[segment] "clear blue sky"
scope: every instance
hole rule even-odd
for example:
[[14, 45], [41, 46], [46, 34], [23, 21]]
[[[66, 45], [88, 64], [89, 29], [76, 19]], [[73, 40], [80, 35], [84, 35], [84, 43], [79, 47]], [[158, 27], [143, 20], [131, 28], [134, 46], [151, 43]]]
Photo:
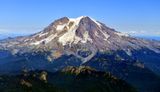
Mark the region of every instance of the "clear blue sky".
[[23, 33], [27, 34], [36, 32], [41, 30], [56, 19], [64, 16], [71, 17], [78, 17], [83, 15], [91, 17], [104, 23], [108, 26], [114, 28], [118, 31], [128, 32], [129, 33], [149, 36], [147, 35], [156, 36], [160, 36], [160, 0], [0, 0], [0, 33]]

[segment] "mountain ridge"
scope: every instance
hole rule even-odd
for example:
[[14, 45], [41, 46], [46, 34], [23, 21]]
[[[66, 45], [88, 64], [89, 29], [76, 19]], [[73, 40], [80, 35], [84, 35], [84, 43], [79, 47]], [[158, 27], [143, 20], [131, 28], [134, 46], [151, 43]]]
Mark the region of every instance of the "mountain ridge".
[[[43, 70], [54, 73], [64, 68], [70, 66], [74, 66], [70, 69], [76, 73], [81, 74], [81, 71], [77, 70], [79, 68], [73, 68], [75, 67], [88, 66], [102, 72], [108, 72], [113, 75], [128, 82], [138, 89], [141, 92], [147, 91], [152, 92], [155, 88], [155, 92], [159, 92], [159, 84], [160, 78], [159, 80], [160, 70], [160, 42], [158, 41], [141, 39], [124, 34], [117, 31], [112, 28], [107, 27], [105, 24], [98, 22], [90, 17], [86, 17], [82, 16], [77, 18], [70, 18], [64, 17], [53, 22], [43, 30], [37, 33], [31, 35], [2, 40], [0, 42], [0, 75], [6, 74], [7, 75], [16, 75], [20, 73], [24, 69], [28, 71]], [[141, 81], [142, 76], [144, 81], [142, 83]]]
[[[160, 60], [158, 57], [160, 52], [160, 43], [157, 41], [153, 41], [136, 38], [119, 32], [113, 29], [108, 27], [104, 24], [97, 21], [87, 16], [80, 16], [82, 17], [74, 18], [69, 18], [65, 17], [58, 19], [51, 23], [48, 27], [44, 28], [44, 30], [29, 36], [18, 37], [10, 39], [8, 39], [0, 41], [0, 48], [1, 54], [5, 56], [1, 57], [0, 58], [0, 59], [4, 60], [9, 57], [12, 58], [21, 57], [25, 59], [27, 61], [33, 61], [28, 59], [31, 59], [29, 58], [36, 56], [34, 55], [38, 55], [42, 56], [44, 61], [53, 62], [60, 58], [64, 56], [68, 56], [72, 55], [77, 58], [80, 59], [81, 64], [83, 64], [87, 62], [93, 58], [98, 52], [104, 53], [105, 52], [116, 52], [121, 51], [125, 52], [125, 53], [127, 57], [131, 57], [134, 61], [140, 58], [137, 56], [133, 54], [141, 50], [142, 50], [142, 54], [147, 55], [146, 53], [150, 53], [151, 52], [155, 54], [153, 55], [156, 55], [157, 60]], [[122, 60], [125, 57], [121, 57]]]
[[[0, 76], [0, 91], [3, 92], [24, 92], [28, 91], [35, 92], [73, 92], [96, 92], [100, 90], [102, 91], [100, 92], [118, 92], [116, 91], [123, 92], [137, 92], [136, 89], [129, 84], [122, 80], [112, 76], [113, 75], [103, 72], [99, 72], [94, 69], [87, 67], [83, 67], [68, 67], [54, 73], [48, 72], [43, 70], [39, 71], [26, 71], [24, 70], [21, 74], [14, 76], [15, 75], [9, 76], [6, 75]], [[74, 71], [82, 71], [78, 73], [77, 73]]]

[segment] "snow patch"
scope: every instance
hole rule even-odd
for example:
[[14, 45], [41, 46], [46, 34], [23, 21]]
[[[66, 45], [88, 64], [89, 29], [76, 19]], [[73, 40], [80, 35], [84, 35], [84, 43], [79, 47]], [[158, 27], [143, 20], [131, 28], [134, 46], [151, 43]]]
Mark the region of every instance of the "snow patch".
[[53, 34], [51, 35], [45, 39], [45, 43], [48, 43], [54, 39], [57, 35], [58, 34]]
[[60, 37], [58, 41], [61, 43], [63, 44], [61, 45], [65, 45], [69, 43], [70, 45], [72, 42], [76, 43], [80, 41], [80, 37], [79, 39], [75, 34], [75, 30], [70, 30], [62, 36]]
[[115, 32], [115, 34], [117, 34], [119, 36], [124, 36], [128, 37], [129, 35], [128, 34], [119, 32]]
[[45, 42], [45, 44], [48, 43], [54, 39], [57, 35], [58, 34], [53, 34], [48, 37], [39, 41], [37, 41], [29, 44], [32, 45], [38, 45], [42, 43], [43, 42]]
[[30, 43], [30, 45], [38, 45], [43, 41], [37, 41], [33, 43]]
[[69, 18], [70, 23], [71, 21], [75, 23], [75, 25], [79, 25], [80, 20], [83, 18], [85, 18], [85, 16], [80, 16], [82, 17], [74, 18]]
[[26, 42], [30, 40], [31, 39], [25, 39], [24, 42]]
[[86, 43], [88, 41], [92, 42], [92, 40], [89, 36], [88, 31], [84, 31], [86, 32], [83, 34], [83, 40], [81, 40], [82, 43]]
[[[82, 16], [80, 17], [73, 19], [75, 18], [69, 18], [69, 21], [67, 25], [65, 26], [69, 29], [68, 30], [65, 34], [60, 37], [58, 41], [61, 43], [63, 44], [61, 45], [72, 44], [70, 43], [76, 44], [81, 41], [82, 43], [86, 43], [88, 41], [92, 42], [92, 40], [89, 36], [88, 32], [87, 31], [83, 34], [83, 38], [81, 38], [77, 36], [76, 35], [76, 31], [79, 26], [79, 22], [82, 21], [80, 20], [86, 16]], [[73, 24], [70, 28], [69, 26], [70, 22], [74, 23]]]
[[57, 25], [56, 30], [63, 30], [66, 25], [67, 24], [62, 24], [64, 25]]
[[41, 37], [48, 34], [49, 33], [41, 33], [40, 32], [39, 37]]
[[110, 36], [111, 35], [109, 35], [101, 30], [100, 31], [104, 36], [105, 37], [104, 40], [107, 41]]
[[105, 38], [104, 40], [109, 40], [107, 39], [111, 36], [105, 33], [102, 34], [106, 37]]
[[[81, 19], [85, 17], [86, 16], [80, 16], [82, 17], [74, 18], [69, 18], [69, 21], [67, 25], [66, 24], [67, 28], [68, 28], [69, 28], [68, 30], [65, 34], [60, 37], [58, 41], [61, 43], [63, 44], [61, 45], [71, 44], [72, 43], [76, 44], [80, 41], [84, 43], [86, 43], [88, 39], [90, 41], [92, 40], [87, 37], [89, 37], [88, 33], [84, 33], [84, 39], [79, 38], [81, 37], [76, 36], [76, 31], [79, 26], [79, 23]], [[70, 28], [69, 27], [69, 23], [72, 22], [73, 22], [73, 24]]]
[[129, 49], [125, 50], [125, 51], [127, 55], [132, 56], [132, 53], [130, 49]]
[[[62, 45], [66, 45], [68, 43], [71, 44], [73, 42], [77, 43], [81, 39], [76, 36], [75, 32], [78, 27], [78, 25], [77, 25], [77, 21], [79, 21], [75, 19], [75, 20], [71, 19], [69, 22], [67, 26], [69, 25], [69, 23], [72, 21], [72, 22], [75, 22], [73, 24], [72, 27], [70, 27], [70, 29], [68, 29], [68, 31], [63, 35], [59, 38], [59, 40], [58, 40], [60, 43], [62, 43]], [[68, 28], [69, 28], [69, 27]]]
[[96, 30], [94, 34], [95, 34], [95, 36], [99, 37], [98, 32]]

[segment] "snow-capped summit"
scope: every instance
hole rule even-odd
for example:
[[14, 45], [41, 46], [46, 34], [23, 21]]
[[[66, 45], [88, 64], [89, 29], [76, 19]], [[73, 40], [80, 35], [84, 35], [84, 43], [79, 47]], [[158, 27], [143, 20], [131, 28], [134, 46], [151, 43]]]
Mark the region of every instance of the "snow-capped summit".
[[[60, 19], [56, 21], [51, 25], [48, 27], [52, 27], [52, 31], [54, 31], [53, 33], [49, 33], [49, 31], [47, 31], [36, 34], [36, 37], [38, 34], [38, 37], [43, 37], [49, 34], [53, 34], [49, 36], [44, 39], [36, 41], [35, 41], [32, 43], [29, 44], [33, 45], [37, 45], [42, 43], [43, 42], [47, 43], [54, 39], [54, 38], [58, 36], [59, 38], [58, 37], [58, 42], [62, 43], [62, 45], [73, 44], [77, 44], [79, 42], [86, 43], [88, 41], [92, 42], [92, 40], [89, 34], [89, 30], [91, 29], [85, 29], [85, 32], [82, 32], [84, 34], [79, 34], [77, 33], [82, 33], [77, 30], [83, 30], [79, 28], [81, 28], [81, 26], [88, 26], [88, 24], [82, 25], [82, 22], [87, 21], [92, 22], [92, 26], [94, 24], [95, 27], [97, 27], [97, 29], [101, 30], [101, 27], [102, 25], [93, 19], [90, 18], [86, 16], [80, 16], [82, 17], [74, 18], [69, 18], [65, 17]], [[102, 32], [105, 37], [106, 40], [108, 37], [108, 35], [107, 34]], [[98, 32], [94, 33], [98, 36]], [[84, 37], [80, 37], [80, 35], [82, 36]]]
[[21, 37], [10, 40], [8, 40], [0, 45], [0, 47], [8, 48], [12, 48], [16, 46], [16, 48], [26, 47], [28, 48], [32, 47], [33, 48], [51, 48], [49, 49], [57, 48], [61, 47], [63, 50], [68, 49], [75, 46], [80, 45], [89, 48], [91, 47], [95, 49], [95, 50], [99, 50], [103, 51], [108, 50], [124, 50], [128, 51], [128, 49], [133, 49], [148, 48], [156, 52], [160, 52], [156, 47], [160, 45], [156, 43], [151, 41], [147, 41], [142, 39], [133, 38], [126, 34], [119, 32], [118, 32], [113, 29], [108, 27], [104, 24], [99, 22], [94, 19], [87, 16], [83, 16], [76, 18], [72, 18], [64, 17], [57, 20], [56, 20], [47, 27], [42, 31], [40, 32], [27, 37]]
[[[28, 66], [29, 68], [33, 68], [37, 69], [41, 68], [45, 68], [48, 66], [48, 62], [46, 64], [46, 60], [53, 63], [54, 67], [59, 67], [52, 70], [55, 70], [61, 68], [69, 64], [72, 65], [79, 65], [87, 63], [99, 53], [109, 53], [116, 57], [115, 58], [124, 61], [127, 57], [127, 60], [132, 58], [133, 59], [138, 59], [136, 58], [142, 59], [137, 56], [137, 53], [141, 52], [142, 54], [138, 56], [146, 56], [148, 59], [148, 53], [154, 54], [154, 58], [156, 54], [156, 59], [159, 59], [160, 47], [160, 43], [157, 41], [152, 41], [136, 38], [134, 38], [126, 34], [116, 31], [113, 29], [108, 27], [104, 24], [95, 20], [95, 19], [91, 18], [87, 16], [83, 16], [76, 18], [72, 18], [64, 17], [57, 20], [56, 20], [48, 26], [42, 30], [42, 31], [32, 35], [28, 36], [21, 37], [17, 37], [12, 39], [7, 39], [0, 41], [0, 56], [4, 57], [0, 57], [0, 61], [2, 60], [6, 60], [9, 62], [15, 60], [20, 60], [22, 59], [26, 61], [24, 66]], [[21, 64], [23, 63], [19, 63], [17, 64]], [[119, 54], [120, 51], [120, 56]]]
[[103, 24], [99, 22], [98, 22], [94, 19], [87, 16], [80, 16], [82, 17], [74, 18], [70, 18], [64, 17], [59, 19], [52, 23], [46, 28], [45, 27], [44, 31], [38, 33], [31, 36], [31, 38], [24, 40], [28, 42], [29, 42], [30, 45], [39, 45], [43, 43], [43, 44], [47, 44], [54, 41], [55, 42], [57, 42], [63, 45], [71, 45], [69, 46], [79, 43], [88, 43], [88, 42], [95, 45], [96, 46], [102, 48], [107, 48], [103, 46], [106, 44], [110, 44], [109, 39], [111, 35], [116, 35], [117, 37], [128, 36], [119, 32], [113, 31], [115, 30], [107, 27]]

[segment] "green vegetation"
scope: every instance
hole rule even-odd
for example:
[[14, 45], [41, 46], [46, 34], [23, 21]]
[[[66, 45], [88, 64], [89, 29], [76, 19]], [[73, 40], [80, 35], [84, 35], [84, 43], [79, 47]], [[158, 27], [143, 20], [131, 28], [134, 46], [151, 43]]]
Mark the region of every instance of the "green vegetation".
[[160, 76], [158, 75], [147, 67], [144, 63], [139, 60], [129, 59], [122, 59], [125, 58], [125, 54], [124, 57], [121, 53], [121, 56], [117, 54], [112, 54], [114, 55], [108, 54], [104, 54], [100, 53], [98, 54], [89, 61], [91, 62], [88, 62], [84, 65], [87, 65], [93, 68], [96, 68], [97, 70], [109, 72], [113, 75], [119, 78], [124, 80], [128, 83], [130, 84], [138, 90], [138, 92], [160, 92]]
[[135, 89], [125, 82], [125, 81], [118, 79], [110, 74], [111, 73], [100, 72], [90, 68], [91, 67], [86, 67], [83, 66], [79, 67], [68, 67], [62, 70], [55, 73], [52, 73], [44, 71], [38, 71], [30, 72], [24, 71], [21, 75], [15, 76], [8, 76], [4, 75], [0, 77], [0, 92], [136, 92]]

